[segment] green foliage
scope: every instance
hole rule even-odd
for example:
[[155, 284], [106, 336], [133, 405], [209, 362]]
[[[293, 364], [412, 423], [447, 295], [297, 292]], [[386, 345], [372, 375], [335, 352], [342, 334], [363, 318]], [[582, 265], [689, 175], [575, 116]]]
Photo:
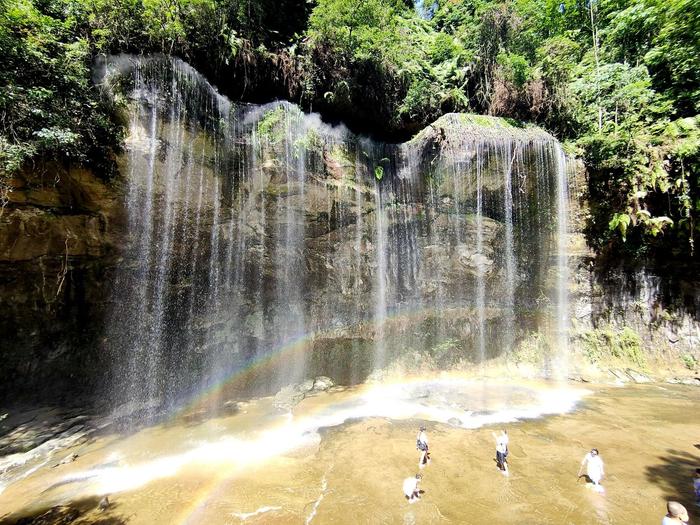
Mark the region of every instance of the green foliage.
[[595, 12], [601, 42], [596, 56], [596, 49], [589, 48], [574, 69], [569, 89], [574, 100], [569, 112], [577, 130], [575, 138], [589, 170], [590, 192], [594, 214], [589, 229], [589, 239], [595, 247], [617, 247], [636, 255], [645, 254], [671, 257], [686, 253], [694, 256], [695, 212], [692, 206], [698, 191], [698, 160], [697, 135], [693, 128], [698, 115], [674, 120], [674, 116], [694, 107], [691, 114], [697, 113], [697, 101], [692, 91], [671, 87], [668, 74], [676, 65], [661, 69], [655, 55], [667, 47], [670, 20], [683, 29], [684, 35], [679, 41], [694, 40], [694, 44], [684, 50], [688, 67], [693, 67], [699, 51], [697, 34], [687, 34], [692, 23], [678, 20], [676, 9], [681, 3], [688, 9], [687, 16], [700, 16], [700, 8], [685, 2], [645, 0], [640, 2], [603, 3]]
[[[658, 88], [663, 89], [666, 97], [673, 101], [680, 112], [693, 114], [697, 113], [700, 101], [700, 5], [695, 0], [645, 0], [641, 3], [648, 11], [649, 22], [648, 49], [643, 58], [644, 62], [655, 72], [655, 78]], [[633, 8], [635, 3], [631, 1], [628, 10]]]
[[[37, 158], [89, 164], [103, 171], [111, 170], [113, 154], [120, 146], [123, 131], [115, 108], [102, 97], [91, 81], [93, 61], [98, 53], [141, 52], [162, 52], [180, 55], [211, 72], [237, 60], [244, 60], [246, 68], [260, 55], [265, 55], [265, 46], [279, 46], [290, 41], [303, 28], [310, 9], [305, 0], [85, 0], [0, 0], [0, 54], [3, 58], [0, 73], [0, 174], [3, 187], [10, 174]], [[284, 17], [279, 16], [281, 10], [288, 11]]]
[[266, 112], [257, 124], [257, 131], [259, 136], [271, 143], [275, 143], [278, 142], [284, 138], [286, 111], [281, 105], [275, 108]]
[[524, 56], [516, 54], [506, 53], [500, 53], [497, 57], [497, 62], [504, 73], [507, 81], [513, 84], [518, 88], [523, 88], [528, 80], [531, 78], [531, 69], [528, 62]]
[[420, 121], [426, 118], [431, 112], [436, 103], [436, 99], [438, 96], [438, 92], [435, 86], [427, 78], [416, 78], [411, 82], [406, 94], [398, 110], [400, 115], [408, 120], [416, 121]]
[[520, 341], [512, 357], [516, 363], [533, 364], [540, 364], [551, 353], [551, 349], [544, 334], [540, 332], [532, 332]]
[[459, 55], [462, 49], [456, 40], [452, 36], [445, 33], [437, 33], [433, 42], [429, 50], [429, 54], [431, 61], [435, 64], [437, 64], [448, 61]]
[[616, 213], [610, 221], [609, 224], [609, 229], [612, 231], [619, 230], [620, 233], [624, 241], [626, 239], [627, 229], [631, 221], [629, 214], [620, 213]]
[[[538, 122], [569, 143], [587, 166], [592, 217], [588, 228], [589, 240], [596, 248], [663, 257], [694, 257], [700, 207], [700, 2], [693, 0], [439, 0], [433, 20], [423, 20], [405, 0], [0, 0], [0, 168], [6, 176], [39, 156], [106, 167], [122, 137], [115, 109], [101, 99], [91, 82], [90, 66], [98, 53], [165, 52], [185, 58], [225, 90], [258, 98], [286, 96], [371, 131], [408, 134], [447, 112], [464, 111]], [[274, 140], [279, 127], [267, 116], [260, 122], [260, 133]]]
[[693, 355], [689, 354], [685, 354], [682, 356], [682, 360], [684, 364], [689, 370], [693, 370], [697, 369], [698, 365], [698, 361], [697, 360]]
[[608, 326], [587, 331], [580, 335], [581, 341], [585, 352], [590, 361], [594, 363], [603, 362], [612, 358], [634, 363], [641, 367], [645, 367], [645, 362], [643, 354], [640, 336], [635, 331], [628, 327], [618, 330], [611, 326]]
[[4, 179], [37, 156], [68, 162], [91, 163], [99, 168], [110, 169], [111, 151], [118, 147], [120, 131], [113, 115], [113, 108], [101, 98], [90, 82], [92, 58], [88, 41], [79, 35], [79, 23], [71, 3], [59, 1], [35, 3], [30, 0], [20, 0], [16, 2], [0, 4], [0, 55], [4, 60], [0, 75], [0, 172]]
[[309, 23], [309, 35], [316, 41], [331, 46], [335, 51], [357, 60], [380, 59], [395, 48], [394, 38], [398, 19], [397, 14], [401, 9], [401, 3], [388, 0], [321, 0], [313, 11]]
[[430, 349], [431, 353], [439, 353], [441, 354], [452, 351], [460, 345], [460, 341], [456, 339], [447, 339], [435, 345]]
[[235, 58], [247, 42], [251, 49], [259, 45], [274, 46], [290, 41], [296, 32], [302, 31], [308, 12], [305, 0], [87, 0], [84, 4], [73, 0], [64, 0], [75, 8], [80, 9], [87, 22], [85, 29], [90, 36], [97, 51], [104, 52], [137, 51], [160, 51], [194, 57], [201, 53], [206, 53], [208, 60], [227, 61]]
[[456, 363], [462, 355], [463, 351], [463, 346], [461, 341], [457, 339], [446, 339], [436, 344], [428, 349], [428, 354], [437, 362], [444, 366], [450, 364]]
[[[320, 106], [346, 113], [350, 119], [357, 118], [391, 129], [400, 128], [405, 121], [416, 120], [422, 122], [437, 115], [436, 109], [443, 94], [431, 89], [436, 75], [432, 68], [445, 57], [453, 58], [458, 51], [458, 44], [451, 45], [444, 39], [436, 43], [436, 36], [425, 21], [421, 20], [400, 0], [320, 0], [313, 10], [309, 22], [307, 51], [313, 59], [306, 63], [305, 76], [314, 80], [309, 87], [310, 93], [324, 93]], [[450, 75], [449, 66], [445, 66], [444, 75]]]
[[321, 151], [323, 147], [323, 141], [321, 137], [315, 129], [310, 128], [304, 136], [296, 140], [294, 144], [295, 157], [298, 158], [299, 154], [302, 150], [309, 151]]

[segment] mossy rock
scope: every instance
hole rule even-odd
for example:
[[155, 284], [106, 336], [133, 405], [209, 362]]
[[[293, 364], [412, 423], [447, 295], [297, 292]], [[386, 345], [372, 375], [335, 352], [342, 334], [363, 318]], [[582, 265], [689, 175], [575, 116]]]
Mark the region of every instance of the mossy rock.
[[426, 141], [438, 143], [460, 143], [467, 139], [484, 141], [489, 140], [507, 139], [527, 142], [535, 140], [548, 141], [555, 141], [554, 137], [539, 127], [527, 124], [511, 119], [483, 115], [463, 113], [450, 113], [442, 116], [422, 130], [410, 140], [408, 144], [420, 144]]
[[324, 151], [323, 156], [324, 164], [327, 175], [335, 179], [343, 179], [354, 180], [355, 176], [355, 160], [350, 158], [348, 150], [344, 147], [340, 145], [334, 145]]

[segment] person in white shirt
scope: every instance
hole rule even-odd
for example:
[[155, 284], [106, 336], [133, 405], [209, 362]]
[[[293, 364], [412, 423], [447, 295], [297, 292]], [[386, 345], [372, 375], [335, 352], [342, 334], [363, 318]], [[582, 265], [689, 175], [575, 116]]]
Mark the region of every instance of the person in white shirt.
[[497, 466], [504, 474], [508, 474], [508, 465], [507, 461], [509, 437], [508, 436], [507, 431], [503, 430], [498, 434], [491, 432], [496, 442], [496, 458]]
[[662, 521], [662, 525], [686, 525], [689, 519], [687, 511], [683, 505], [677, 502], [673, 501], [669, 501], [667, 504], [667, 514]]
[[422, 469], [430, 462], [430, 455], [429, 451], [428, 440], [425, 426], [420, 426], [416, 441], [416, 448], [420, 451], [419, 460], [419, 468]]
[[420, 493], [419, 484], [422, 478], [422, 474], [417, 474], [413, 477], [410, 477], [405, 479], [403, 483], [403, 491], [406, 499], [409, 503], [413, 503], [420, 499]]
[[584, 466], [586, 467], [586, 474], [588, 478], [593, 484], [596, 490], [601, 491], [602, 489], [600, 482], [604, 475], [604, 464], [597, 449], [593, 448], [589, 453], [587, 453], [582, 461], [578, 476], [581, 477], [581, 472]]

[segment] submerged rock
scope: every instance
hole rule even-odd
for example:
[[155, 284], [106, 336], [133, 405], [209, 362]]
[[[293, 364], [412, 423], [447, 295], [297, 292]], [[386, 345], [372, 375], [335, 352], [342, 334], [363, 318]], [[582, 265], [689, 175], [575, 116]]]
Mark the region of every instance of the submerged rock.
[[85, 438], [92, 432], [93, 428], [87, 416], [76, 411], [63, 410], [54, 408], [45, 407], [33, 410], [11, 413], [0, 425], [0, 456], [31, 451], [47, 443], [47, 449], [63, 448], [68, 443], [75, 443]]
[[75, 461], [79, 456], [77, 453], [72, 453], [66, 457], [58, 463], [52, 466], [55, 467], [53, 468], [63, 465], [71, 463]]
[[98, 506], [99, 510], [104, 512], [104, 511], [108, 509], [110, 505], [110, 503], [108, 495], [105, 495], [99, 502]]
[[304, 399], [305, 395], [303, 392], [299, 392], [297, 385], [290, 385], [282, 388], [274, 397], [273, 402], [273, 406], [278, 409], [286, 411], [290, 410]]
[[274, 397], [272, 405], [279, 409], [287, 411], [290, 410], [303, 400], [304, 398], [319, 392], [326, 391], [333, 387], [334, 383], [331, 378], [324, 376], [319, 376], [314, 379], [307, 380], [302, 383], [294, 385], [290, 385], [283, 387]]
[[643, 374], [632, 369], [627, 368], [626, 371], [627, 375], [632, 378], [635, 383], [648, 383], [652, 381], [649, 377]]
[[70, 506], [65, 506], [61, 505], [52, 508], [47, 511], [40, 514], [21, 521], [22, 525], [68, 525], [73, 523], [82, 515], [81, 511]]
[[696, 386], [700, 386], [700, 377], [684, 378], [673, 377], [666, 380], [667, 383], [672, 384], [679, 384]]
[[624, 383], [628, 383], [630, 381], [630, 377], [623, 371], [618, 369], [611, 368], [609, 371], [617, 381]]
[[325, 391], [336, 385], [331, 378], [324, 376], [320, 376], [314, 379], [313, 388], [314, 391]]

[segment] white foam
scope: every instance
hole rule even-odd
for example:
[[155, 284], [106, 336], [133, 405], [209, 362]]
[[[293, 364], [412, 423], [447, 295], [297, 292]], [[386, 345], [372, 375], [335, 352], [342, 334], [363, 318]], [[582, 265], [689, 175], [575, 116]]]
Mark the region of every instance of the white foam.
[[526, 393], [533, 401], [510, 407], [507, 402], [501, 407], [486, 413], [479, 413], [449, 401], [450, 395], [434, 395], [446, 389], [449, 394], [473, 395], [475, 399], [481, 388], [493, 389], [493, 394], [509, 386], [505, 385], [495, 386], [458, 379], [441, 379], [430, 381], [381, 385], [350, 398], [344, 397], [336, 403], [332, 396], [319, 413], [298, 417], [292, 415], [277, 419], [278, 425], [260, 431], [255, 435], [244, 439], [234, 436], [225, 436], [215, 441], [200, 442], [187, 451], [133, 464], [126, 458], [116, 465], [102, 466], [64, 478], [63, 483], [87, 481], [89, 485], [82, 489], [96, 495], [109, 494], [135, 489], [158, 479], [174, 476], [185, 466], [197, 464], [220, 468], [225, 467], [234, 470], [262, 462], [300, 448], [318, 443], [318, 429], [341, 425], [349, 419], [376, 417], [396, 419], [415, 419], [453, 424], [458, 418], [460, 427], [470, 429], [492, 424], [514, 421], [570, 411], [588, 391], [578, 389], [563, 388], [541, 389], [518, 389], [519, 393]]
[[243, 521], [247, 520], [249, 518], [257, 516], [272, 511], [281, 510], [281, 507], [277, 506], [263, 506], [252, 512], [248, 513], [232, 513], [232, 516], [237, 518]]
[[327, 488], [327, 480], [325, 475], [322, 479], [321, 488], [321, 492], [314, 504], [311, 511], [307, 517], [304, 525], [309, 525], [312, 521], [316, 515], [319, 506], [325, 496]]
[[55, 454], [76, 444], [85, 435], [77, 433], [66, 437], [60, 437], [51, 439], [26, 452], [12, 454], [0, 458], [0, 495], [12, 484], [26, 478], [49, 463]]

